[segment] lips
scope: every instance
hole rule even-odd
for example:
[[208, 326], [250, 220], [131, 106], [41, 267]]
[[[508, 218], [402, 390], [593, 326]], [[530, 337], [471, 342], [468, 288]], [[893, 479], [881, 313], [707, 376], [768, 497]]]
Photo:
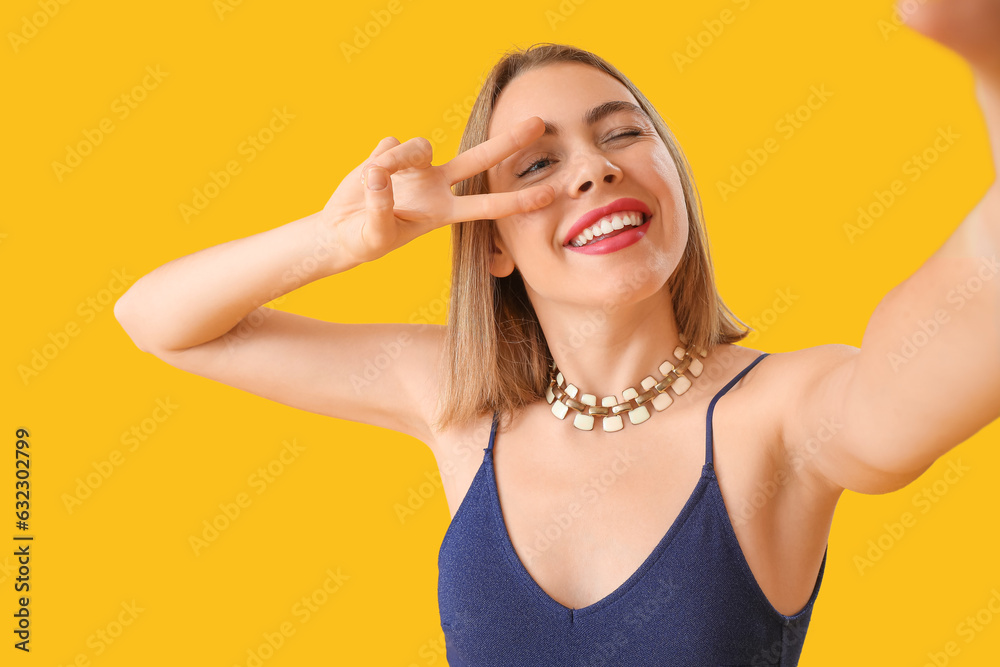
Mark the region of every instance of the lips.
[[563, 245], [568, 246], [571, 242], [575, 238], [586, 229], [594, 224], [602, 218], [610, 214], [621, 211], [638, 211], [644, 214], [644, 219], [648, 219], [651, 214], [650, 208], [643, 202], [634, 198], [620, 198], [605, 206], [594, 209], [586, 213], [577, 220], [566, 234]]

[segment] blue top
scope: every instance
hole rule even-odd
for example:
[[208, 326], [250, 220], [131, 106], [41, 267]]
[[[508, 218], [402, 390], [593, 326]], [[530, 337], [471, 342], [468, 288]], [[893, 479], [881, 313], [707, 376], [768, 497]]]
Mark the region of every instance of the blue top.
[[678, 516], [649, 556], [626, 581], [603, 599], [577, 610], [555, 601], [534, 581], [515, 552], [503, 521], [492, 458], [497, 424], [496, 413], [482, 463], [448, 528], [440, 548], [438, 594], [449, 667], [591, 665], [674, 666], [797, 665], [825, 567], [826, 551], [811, 596], [803, 608], [793, 616], [782, 615], [770, 604], [754, 578], [735, 535], [713, 468], [712, 415], [716, 401], [769, 353], [762, 353], [717, 393], [708, 406], [706, 425], [706, 460], [696, 486]]

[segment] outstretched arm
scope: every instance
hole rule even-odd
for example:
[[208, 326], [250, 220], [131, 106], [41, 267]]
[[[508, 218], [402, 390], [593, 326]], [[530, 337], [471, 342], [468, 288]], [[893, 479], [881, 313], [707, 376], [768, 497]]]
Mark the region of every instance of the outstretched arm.
[[[1000, 187], [996, 180], [948, 240], [910, 277], [890, 291], [876, 307], [866, 327], [860, 349], [844, 346], [828, 346], [812, 380], [794, 397], [783, 427], [783, 439], [788, 452], [804, 461], [808, 471], [837, 487], [868, 493], [880, 493], [898, 489], [922, 474], [935, 460], [1000, 416]], [[922, 3], [904, 19], [909, 27], [959, 53], [973, 68], [976, 95], [986, 120], [995, 171], [1000, 162], [1000, 0], [938, 0]], [[840, 425], [820, 447], [804, 451], [809, 440], [822, 430], [823, 421]]]

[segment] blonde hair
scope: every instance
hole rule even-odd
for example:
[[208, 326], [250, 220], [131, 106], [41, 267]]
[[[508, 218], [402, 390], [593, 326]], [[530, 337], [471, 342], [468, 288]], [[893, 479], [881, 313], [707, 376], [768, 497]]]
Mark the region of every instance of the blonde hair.
[[[455, 423], [466, 423], [486, 413], [498, 412], [501, 424], [509, 424], [516, 411], [544, 396], [553, 357], [518, 270], [500, 279], [489, 272], [496, 235], [495, 220], [478, 220], [452, 224], [452, 290], [445, 346], [447, 384], [441, 397], [444, 407], [436, 426], [442, 430]], [[689, 222], [688, 239], [681, 262], [667, 282], [679, 331], [689, 343], [709, 351], [717, 344], [741, 341], [753, 328], [739, 329], [735, 323], [743, 324], [724, 303], [716, 288], [700, 200], [687, 160], [662, 118], [645, 96], [618, 69], [595, 54], [573, 46], [539, 42], [525, 49], [516, 48], [506, 52], [487, 75], [472, 109], [458, 149], [461, 153], [487, 140], [495, 104], [504, 87], [522, 73], [551, 63], [572, 62], [587, 64], [610, 75], [623, 84], [648, 114], [676, 164], [686, 201]], [[489, 193], [485, 173], [480, 173], [455, 185], [457, 196]]]

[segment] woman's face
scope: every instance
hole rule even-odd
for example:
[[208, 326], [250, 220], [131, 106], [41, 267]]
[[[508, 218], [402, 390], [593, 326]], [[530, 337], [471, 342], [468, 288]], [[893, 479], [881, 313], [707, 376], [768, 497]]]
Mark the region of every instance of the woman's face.
[[[513, 191], [545, 183], [556, 189], [552, 203], [529, 213], [497, 219], [498, 247], [491, 269], [492, 275], [507, 276], [516, 265], [537, 308], [537, 297], [581, 305], [621, 301], [627, 294], [644, 299], [659, 290], [676, 268], [687, 242], [688, 220], [680, 178], [666, 146], [627, 88], [613, 77], [590, 66], [578, 63], [556, 63], [525, 72], [507, 85], [498, 99], [487, 135], [493, 138], [533, 115], [541, 117], [547, 124], [546, 134], [486, 172], [489, 192]], [[598, 222], [599, 209], [622, 199], [630, 199], [618, 215], [639, 210], [638, 227], [612, 225], [609, 240], [582, 247], [572, 246], [581, 223], [589, 227]]]

